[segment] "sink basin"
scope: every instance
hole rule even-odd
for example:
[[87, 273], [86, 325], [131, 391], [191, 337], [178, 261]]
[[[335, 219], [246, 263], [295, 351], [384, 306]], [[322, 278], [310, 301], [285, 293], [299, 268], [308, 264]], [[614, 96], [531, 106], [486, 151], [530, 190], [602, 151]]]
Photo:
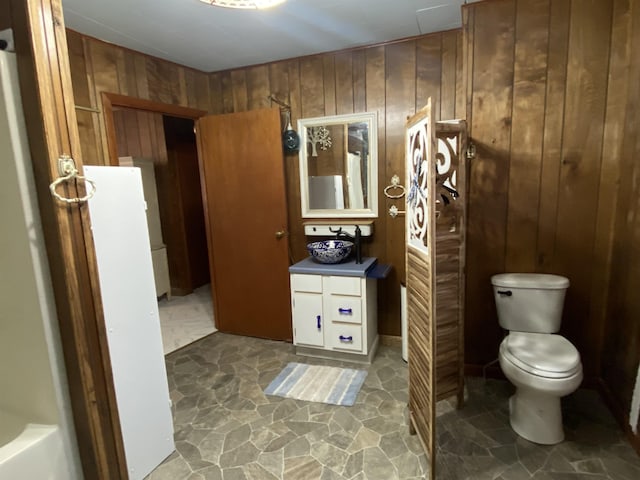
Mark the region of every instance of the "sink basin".
[[342, 262], [344, 260], [350, 255], [353, 243], [349, 241], [337, 240], [327, 240], [323, 241], [318, 241], [307, 244], [307, 249], [312, 257], [318, 262], [326, 264], [334, 264]]

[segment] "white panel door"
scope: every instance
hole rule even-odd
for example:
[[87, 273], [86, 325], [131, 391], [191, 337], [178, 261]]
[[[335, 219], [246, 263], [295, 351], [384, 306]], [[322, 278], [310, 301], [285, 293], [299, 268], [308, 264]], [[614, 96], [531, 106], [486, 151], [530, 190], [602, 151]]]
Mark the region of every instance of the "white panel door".
[[154, 280], [140, 169], [125, 167], [84, 166], [84, 174], [96, 184], [96, 193], [89, 203], [91, 221], [115, 392], [130, 480], [142, 479], [174, 451], [173, 427]]

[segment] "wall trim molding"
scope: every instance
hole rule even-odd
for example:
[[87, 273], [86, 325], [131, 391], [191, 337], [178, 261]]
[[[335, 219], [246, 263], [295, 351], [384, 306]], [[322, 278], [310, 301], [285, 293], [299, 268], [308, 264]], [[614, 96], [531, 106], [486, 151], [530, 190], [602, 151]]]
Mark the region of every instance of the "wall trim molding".
[[394, 347], [402, 347], [402, 338], [401, 336], [389, 335], [384, 335], [380, 334], [379, 337], [380, 345], [382, 345]]

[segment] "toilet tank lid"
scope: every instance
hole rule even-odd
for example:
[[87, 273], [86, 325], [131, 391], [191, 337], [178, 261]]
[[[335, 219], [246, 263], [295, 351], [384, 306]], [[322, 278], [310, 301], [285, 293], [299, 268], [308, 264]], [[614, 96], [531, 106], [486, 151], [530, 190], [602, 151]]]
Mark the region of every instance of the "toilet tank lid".
[[528, 273], [504, 273], [491, 276], [491, 284], [499, 287], [520, 288], [553, 289], [565, 289], [569, 287], [570, 282], [566, 277], [550, 274]]

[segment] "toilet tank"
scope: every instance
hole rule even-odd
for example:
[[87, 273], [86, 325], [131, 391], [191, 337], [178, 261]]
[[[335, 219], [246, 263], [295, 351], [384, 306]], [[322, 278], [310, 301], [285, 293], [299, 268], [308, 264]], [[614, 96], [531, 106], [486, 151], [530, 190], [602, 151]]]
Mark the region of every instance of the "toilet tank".
[[559, 275], [524, 273], [504, 273], [491, 276], [499, 324], [505, 330], [538, 333], [554, 333], [559, 331], [562, 318], [563, 305], [566, 291], [570, 283], [568, 279]]

